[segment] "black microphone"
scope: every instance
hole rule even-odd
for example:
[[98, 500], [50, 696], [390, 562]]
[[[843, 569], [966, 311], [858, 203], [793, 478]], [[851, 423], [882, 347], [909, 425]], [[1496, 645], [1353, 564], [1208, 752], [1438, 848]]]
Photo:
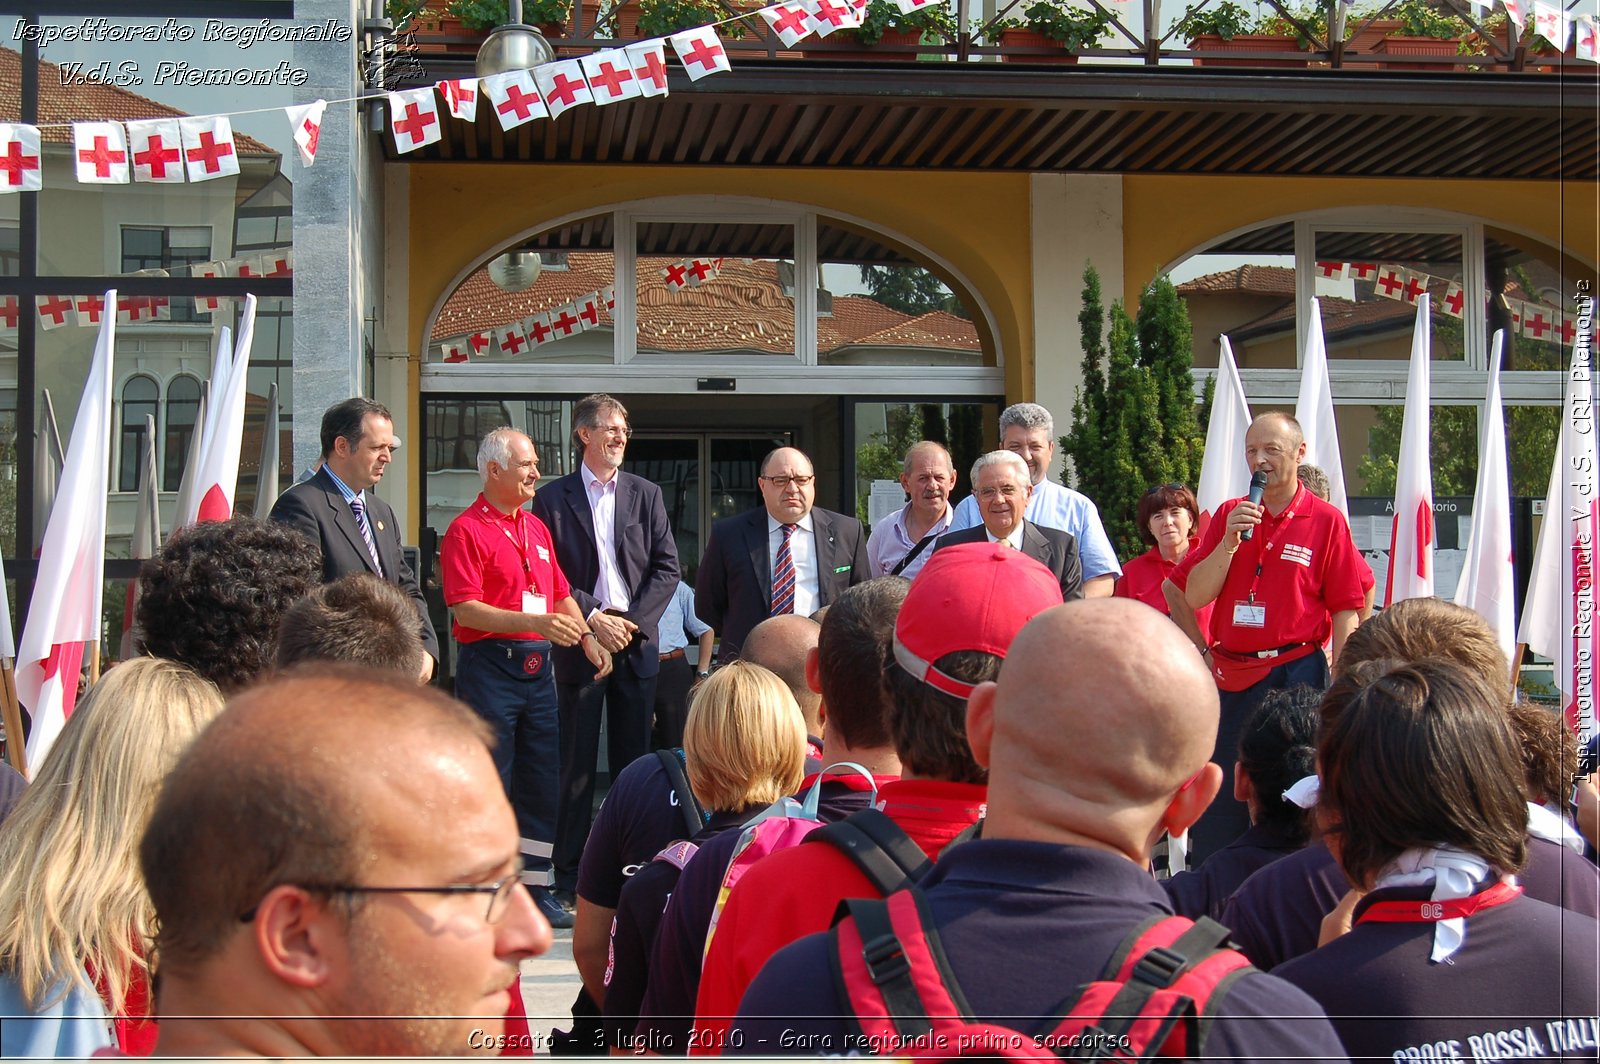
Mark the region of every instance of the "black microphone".
[[[1247, 497], [1249, 502], [1259, 506], [1262, 501], [1268, 480], [1267, 471], [1258, 469], [1252, 476], [1250, 489]], [[1243, 529], [1241, 533], [1241, 542], [1251, 540], [1253, 535], [1254, 527]]]

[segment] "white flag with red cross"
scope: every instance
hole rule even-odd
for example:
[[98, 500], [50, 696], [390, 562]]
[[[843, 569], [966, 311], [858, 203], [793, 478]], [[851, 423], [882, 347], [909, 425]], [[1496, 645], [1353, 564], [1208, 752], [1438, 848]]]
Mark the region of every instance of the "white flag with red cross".
[[[219, 261], [191, 265], [190, 272], [192, 277], [212, 279], [231, 276], [227, 263]], [[211, 314], [224, 307], [231, 307], [231, 300], [227, 297], [211, 295], [193, 297], [196, 313]]]
[[688, 264], [685, 260], [667, 265], [660, 271], [665, 281], [666, 287], [672, 291], [678, 291], [688, 286]]
[[703, 283], [716, 278], [720, 270], [721, 259], [713, 260], [708, 260], [696, 258], [687, 262], [687, 282], [690, 287], [697, 287]]
[[80, 183], [105, 184], [123, 184], [132, 180], [126, 134], [119, 122], [86, 122], [73, 124], [74, 154], [76, 180]]
[[537, 347], [549, 342], [555, 338], [554, 331], [549, 323], [549, 315], [541, 313], [524, 319], [523, 324], [530, 346]]
[[493, 345], [493, 337], [491, 331], [482, 331], [470, 335], [466, 340], [470, 350], [470, 358], [481, 358], [490, 352]]
[[1318, 278], [1332, 280], [1341, 280], [1345, 278], [1348, 264], [1340, 261], [1319, 261], [1315, 264]]
[[180, 128], [177, 119], [160, 119], [126, 123], [134, 182], [165, 183], [181, 183], [185, 180]]
[[582, 329], [587, 330], [599, 328], [604, 304], [598, 292], [581, 297], [575, 301], [576, 312], [580, 320]]
[[1510, 322], [1511, 330], [1514, 334], [1521, 334], [1521, 324], [1524, 314], [1524, 303], [1520, 300], [1502, 296]]
[[1447, 284], [1444, 296], [1441, 302], [1441, 311], [1452, 317], [1463, 318], [1464, 312], [1465, 288], [1459, 283], [1452, 281]]
[[1558, 312], [1541, 304], [1530, 302], [1524, 304], [1521, 319], [1521, 330], [1523, 335], [1538, 341], [1547, 341], [1553, 338], [1557, 325], [1555, 318]]
[[536, 83], [552, 120], [575, 106], [594, 102], [594, 97], [584, 76], [581, 62], [578, 58], [542, 65], [533, 71]]
[[1386, 607], [1404, 599], [1433, 597], [1435, 589], [1434, 551], [1436, 540], [1434, 525], [1430, 450], [1431, 436], [1431, 338], [1430, 299], [1425, 295], [1418, 299], [1397, 468], [1390, 560], [1384, 600]]
[[79, 326], [100, 326], [105, 316], [105, 301], [102, 295], [79, 295], [74, 300]]
[[15, 295], [7, 295], [0, 298], [0, 331], [9, 332], [15, 332], [18, 328], [22, 311], [19, 297]]
[[437, 142], [443, 137], [434, 88], [430, 87], [389, 93], [388, 98], [393, 135], [398, 151], [409, 152]]
[[447, 109], [451, 115], [470, 123], [475, 123], [479, 94], [479, 79], [474, 78], [440, 80], [436, 85], [437, 90], [445, 99]]
[[493, 330], [494, 341], [493, 352], [499, 358], [512, 359], [524, 352], [528, 346], [527, 338], [522, 330], [520, 322], [513, 322]]
[[149, 312], [148, 316], [149, 320], [160, 321], [171, 321], [170, 306], [170, 297], [163, 295], [153, 295], [146, 297], [146, 305]]
[[1537, 34], [1543, 37], [1559, 50], [1565, 49], [1569, 31], [1569, 24], [1566, 12], [1562, 7], [1549, 3], [1544, 0], [1533, 0], [1531, 5], [1535, 30]]
[[629, 60], [624, 49], [608, 49], [582, 56], [580, 61], [596, 105], [600, 106], [640, 97], [641, 91]]
[[1514, 616], [1515, 596], [1512, 525], [1506, 440], [1499, 373], [1506, 336], [1504, 330], [1496, 330], [1491, 346], [1485, 406], [1479, 441], [1478, 475], [1466, 556], [1454, 599], [1457, 604], [1474, 610], [1490, 624], [1508, 661], [1514, 656], [1516, 637]]
[[[196, 511], [190, 523], [228, 520], [233, 514], [244, 428], [248, 372], [257, 308], [256, 296], [246, 295], [243, 301], [239, 329], [230, 353], [220, 347], [213, 371], [211, 403], [202, 437], [196, 484]], [[225, 376], [215, 365], [227, 365]]]
[[40, 318], [41, 328], [47, 331], [66, 326], [77, 326], [77, 316], [72, 298], [65, 296], [38, 296], [36, 300], [36, 308]]
[[1325, 341], [1319, 301], [1313, 297], [1310, 302], [1307, 342], [1302, 359], [1302, 374], [1294, 417], [1301, 425], [1306, 448], [1304, 462], [1321, 468], [1327, 476], [1329, 485], [1329, 502], [1349, 518], [1348, 502], [1330, 383]]
[[223, 115], [182, 118], [179, 122], [188, 180], [196, 182], [237, 175], [240, 171], [234, 138], [229, 119]]
[[115, 319], [118, 324], [140, 323], [153, 316], [146, 297], [137, 295], [125, 294], [119, 296], [116, 304]]
[[1221, 503], [1245, 496], [1250, 487], [1251, 471], [1245, 453], [1245, 440], [1251, 416], [1228, 336], [1220, 337], [1221, 351], [1201, 470], [1197, 483], [1196, 499], [1200, 512], [1200, 521], [1196, 533], [1202, 533]]
[[1578, 330], [1578, 320], [1576, 316], [1568, 313], [1561, 313], [1556, 328], [1556, 339], [1564, 347], [1570, 345], [1576, 341]]
[[1592, 63], [1600, 63], [1600, 30], [1592, 16], [1585, 14], [1579, 14], [1576, 19], [1574, 48], [1576, 57]]
[[1526, 23], [1526, 13], [1521, 0], [1503, 0], [1504, 5], [1510, 24], [1518, 35]]
[[314, 163], [319, 142], [323, 116], [327, 105], [325, 100], [319, 99], [309, 104], [287, 106], [285, 110], [292, 130], [292, 137], [303, 164], [308, 167]]
[[26, 124], [0, 123], [0, 193], [9, 192], [38, 191], [42, 188], [40, 133], [38, 127]]
[[697, 81], [708, 75], [731, 70], [731, 66], [725, 49], [714, 27], [705, 26], [683, 31], [668, 38], [691, 81]]
[[504, 130], [509, 130], [550, 115], [531, 70], [522, 69], [500, 73], [480, 80], [479, 84], [483, 95]]
[[469, 361], [468, 346], [465, 338], [441, 343], [438, 348], [439, 360], [444, 363], [463, 363]]
[[1347, 265], [1346, 275], [1353, 280], [1371, 281], [1375, 280], [1379, 268], [1376, 263], [1366, 262], [1352, 262]]
[[268, 278], [281, 278], [293, 276], [294, 252], [292, 248], [285, 248], [263, 253], [257, 257], [262, 276]]
[[1416, 305], [1421, 298], [1428, 294], [1428, 286], [1431, 279], [1427, 274], [1409, 270], [1403, 271], [1404, 283], [1400, 295], [1401, 300], [1411, 305]]
[[796, 2], [776, 4], [759, 10], [758, 13], [778, 37], [784, 47], [792, 47], [812, 33], [813, 26], [811, 13], [803, 2]]
[[616, 302], [615, 299], [615, 287], [609, 285], [600, 290], [599, 294], [605, 308], [608, 312], [614, 314]]
[[940, 5], [943, 0], [895, 0], [896, 5], [902, 13], [909, 14]]
[[1403, 300], [1407, 282], [1410, 278], [1409, 271], [1397, 266], [1389, 265], [1382, 265], [1378, 269], [1374, 279], [1374, 293], [1379, 296], [1398, 301]]
[[862, 22], [862, 14], [847, 0], [800, 0], [811, 14], [814, 32], [820, 37], [824, 38], [839, 30], [858, 28]]
[[553, 338], [558, 340], [567, 338], [581, 332], [582, 321], [577, 315], [575, 304], [568, 303], [556, 308], [549, 312], [549, 323], [553, 331]]
[[665, 43], [663, 39], [656, 38], [626, 46], [624, 52], [632, 67], [636, 83], [642, 97], [663, 97], [669, 95], [665, 62]]

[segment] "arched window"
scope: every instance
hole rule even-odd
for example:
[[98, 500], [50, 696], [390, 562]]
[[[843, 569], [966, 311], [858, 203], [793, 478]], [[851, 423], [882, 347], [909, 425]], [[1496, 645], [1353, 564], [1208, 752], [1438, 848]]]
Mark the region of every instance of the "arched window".
[[165, 422], [164, 459], [162, 469], [162, 490], [169, 491], [179, 490], [191, 442], [194, 438], [201, 391], [200, 383], [195, 377], [185, 374], [175, 377], [169, 384], [167, 390]]
[[153, 379], [144, 375], [135, 375], [126, 382], [122, 391], [122, 408], [117, 490], [121, 492], [138, 491], [140, 463], [147, 438], [147, 417], [157, 417], [159, 402], [159, 387]]

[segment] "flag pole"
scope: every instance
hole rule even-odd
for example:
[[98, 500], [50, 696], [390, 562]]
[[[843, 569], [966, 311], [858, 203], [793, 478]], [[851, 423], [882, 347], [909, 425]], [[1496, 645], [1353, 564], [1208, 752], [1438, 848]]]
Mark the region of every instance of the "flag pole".
[[1520, 678], [1520, 671], [1529, 645], [1524, 642], [1516, 643], [1514, 657], [1511, 663], [1510, 677], [1511, 681], [1511, 693], [1514, 698]]
[[100, 679], [101, 671], [101, 642], [97, 640], [88, 644], [88, 684], [91, 688]]
[[0, 666], [0, 715], [3, 719], [7, 741], [6, 746], [7, 761], [26, 778], [28, 774], [24, 749], [23, 729], [13, 676], [13, 664], [5, 660]]

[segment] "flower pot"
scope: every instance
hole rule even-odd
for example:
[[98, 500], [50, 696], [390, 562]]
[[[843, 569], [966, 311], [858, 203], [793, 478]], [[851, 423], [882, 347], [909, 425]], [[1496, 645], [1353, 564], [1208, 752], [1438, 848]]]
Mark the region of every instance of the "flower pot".
[[1025, 28], [1008, 28], [1000, 32], [999, 43], [1004, 50], [1001, 59], [1002, 63], [1031, 63], [1061, 65], [1077, 65], [1078, 55], [1066, 51], [1064, 44], [1037, 31]]
[[852, 61], [916, 61], [917, 53], [908, 49], [921, 43], [922, 33], [918, 30], [905, 31], [891, 29], [885, 30], [879, 42], [871, 45], [863, 45], [850, 30], [841, 30], [824, 39], [809, 39], [802, 43], [802, 51], [807, 58], [822, 58]]
[[[1239, 52], [1282, 53], [1299, 51], [1297, 39], [1292, 35], [1236, 34], [1230, 41], [1212, 34], [1201, 34], [1189, 40], [1189, 50], [1194, 53], [1213, 52]], [[1195, 66], [1239, 68], [1286, 67], [1306, 67], [1305, 59], [1277, 58], [1255, 58], [1248, 56], [1219, 57], [1194, 55], [1192, 61]]]
[[[1420, 36], [1392, 35], [1378, 40], [1373, 50], [1377, 54], [1396, 57], [1454, 57], [1459, 55], [1460, 40]], [[1417, 70], [1443, 72], [1464, 69], [1456, 64], [1437, 62], [1405, 62], [1392, 59], [1381, 64], [1384, 69], [1397, 70]]]
[[487, 35], [485, 31], [468, 29], [459, 18], [430, 8], [414, 22], [410, 33], [420, 54], [475, 54], [483, 39]]

